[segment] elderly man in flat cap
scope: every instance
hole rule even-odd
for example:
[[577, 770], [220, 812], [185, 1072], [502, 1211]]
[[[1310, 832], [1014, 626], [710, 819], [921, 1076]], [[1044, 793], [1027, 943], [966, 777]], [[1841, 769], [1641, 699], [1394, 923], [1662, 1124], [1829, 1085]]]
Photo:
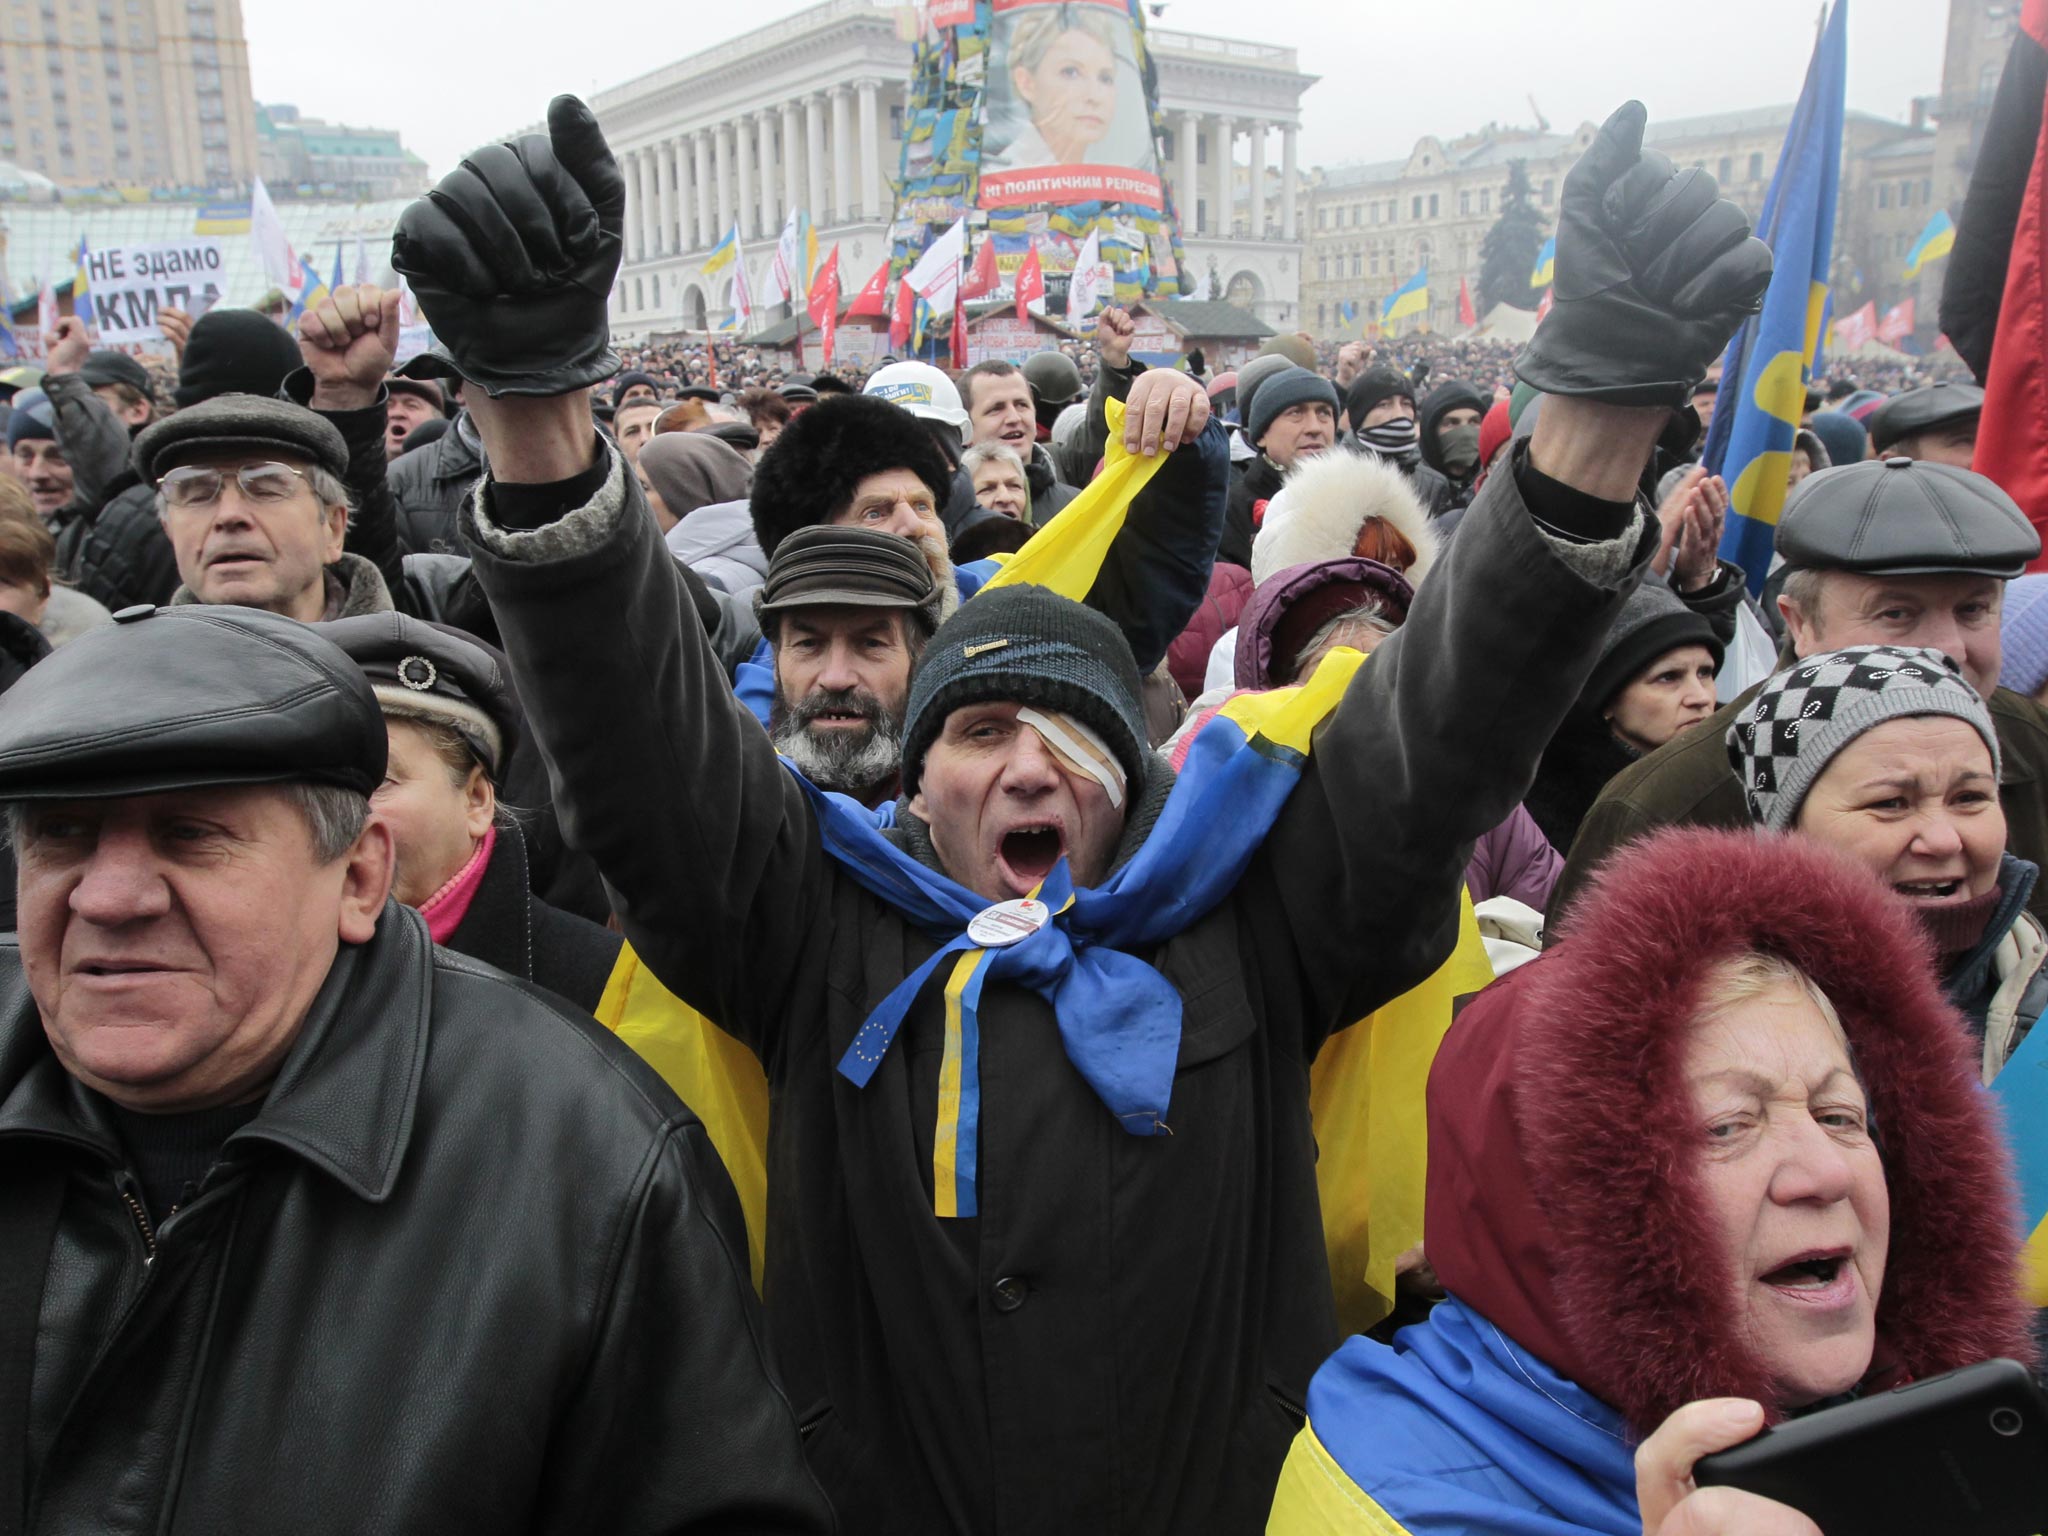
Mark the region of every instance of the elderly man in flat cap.
[[1984, 401], [1984, 390], [1972, 384], [1946, 381], [1896, 394], [1872, 411], [1867, 419], [1873, 453], [1880, 458], [1896, 456], [1970, 469]]
[[758, 1340], [738, 1209], [701, 1127], [654, 1073], [598, 1026], [493, 970], [432, 946], [420, 915], [389, 901], [393, 841], [366, 801], [386, 769], [386, 728], [370, 684], [345, 654], [295, 621], [238, 607], [138, 608], [72, 644], [0, 700], [0, 786], [20, 864], [20, 947], [0, 950], [0, 1529], [34, 1532], [818, 1532], [832, 1524]]
[[[2048, 857], [2048, 715], [2032, 700], [1997, 685], [2001, 666], [2000, 614], [2006, 584], [2040, 553], [2040, 538], [2013, 500], [1989, 478], [1949, 465], [1896, 456], [1823, 470], [1804, 479], [1787, 503], [1775, 538], [1785, 577], [1777, 605], [1786, 622], [1788, 659], [1865, 643], [1937, 649], [1952, 658], [1988, 704], [2001, 744], [2001, 790], [2011, 852], [2038, 864]], [[1737, 827], [1749, 824], [1742, 788], [1723, 745], [1726, 731], [1758, 691], [1752, 688], [1690, 732], [1632, 764], [1609, 782], [1582, 824], [1549, 907], [1552, 931], [1559, 930], [1589, 875], [1612, 851], [1660, 826], [1679, 824]], [[2036, 894], [2029, 910], [2048, 918], [2048, 894]]]
[[800, 529], [780, 542], [754, 606], [773, 656], [775, 681], [769, 724], [775, 748], [819, 788], [851, 795], [871, 808], [894, 801], [897, 792], [911, 673], [938, 623], [939, 594], [931, 569], [915, 545], [900, 537], [865, 529], [827, 525]]

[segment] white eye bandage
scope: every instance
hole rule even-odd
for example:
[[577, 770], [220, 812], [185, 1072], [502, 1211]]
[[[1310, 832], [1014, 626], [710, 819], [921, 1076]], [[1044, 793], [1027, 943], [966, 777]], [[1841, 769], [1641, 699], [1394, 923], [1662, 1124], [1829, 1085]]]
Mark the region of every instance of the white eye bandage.
[[1017, 720], [1034, 729], [1059, 761], [1070, 770], [1094, 780], [1102, 787], [1114, 809], [1121, 809], [1124, 803], [1127, 775], [1123, 766], [1100, 735], [1087, 725], [1067, 714], [1055, 711], [1043, 711], [1026, 707], [1018, 710]]

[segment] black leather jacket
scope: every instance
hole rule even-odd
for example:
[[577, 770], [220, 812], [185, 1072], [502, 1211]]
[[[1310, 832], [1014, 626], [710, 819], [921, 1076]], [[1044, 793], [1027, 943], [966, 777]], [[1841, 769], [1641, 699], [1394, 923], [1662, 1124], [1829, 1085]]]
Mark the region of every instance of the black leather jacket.
[[606, 1031], [493, 970], [430, 945], [418, 914], [391, 904], [368, 945], [343, 947], [258, 1115], [231, 1136], [196, 1196], [152, 1232], [133, 1208], [137, 1184], [103, 1104], [68, 1076], [48, 1047], [14, 947], [0, 951], [0, 1357], [20, 1361], [25, 1326], [34, 1326], [32, 1391], [0, 1370], [0, 1490], [27, 1484], [27, 1532], [213, 1533], [826, 1531], [833, 1517], [805, 1468], [794, 1417], [765, 1364], [737, 1201], [700, 1125], [651, 1070]]

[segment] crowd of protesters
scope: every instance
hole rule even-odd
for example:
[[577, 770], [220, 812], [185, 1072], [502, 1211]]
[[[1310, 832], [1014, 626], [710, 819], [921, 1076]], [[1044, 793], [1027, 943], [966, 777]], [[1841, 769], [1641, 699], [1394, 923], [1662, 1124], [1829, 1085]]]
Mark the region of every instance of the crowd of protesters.
[[[1234, 371], [1144, 367], [1114, 306], [1084, 344], [951, 372], [911, 359], [813, 372], [724, 339], [612, 344], [604, 304], [620, 259], [624, 183], [593, 116], [563, 96], [543, 132], [476, 154], [406, 212], [392, 246], [437, 340], [397, 367], [398, 293], [342, 286], [285, 328], [255, 309], [168, 316], [169, 379], [62, 322], [38, 376], [10, 375], [0, 493], [0, 798], [10, 823], [0, 1025], [0, 1531], [1501, 1532], [1810, 1536], [1797, 1510], [1693, 1478], [1694, 1463], [1789, 1418], [1989, 1359], [2037, 1360], [2008, 1146], [2048, 998], [2048, 584], [2033, 523], [1970, 459], [1984, 396], [1954, 369], [1836, 367], [1807, 394], [1763, 596], [1722, 553], [1732, 493], [1700, 462], [1728, 337], [1763, 299], [1772, 258], [1710, 179], [1642, 148], [1643, 108], [1617, 110], [1564, 184], [1556, 263], [1606, 274], [1563, 294], [1529, 341], [1275, 337]], [[1407, 1200], [1360, 1216], [1342, 1181]]]

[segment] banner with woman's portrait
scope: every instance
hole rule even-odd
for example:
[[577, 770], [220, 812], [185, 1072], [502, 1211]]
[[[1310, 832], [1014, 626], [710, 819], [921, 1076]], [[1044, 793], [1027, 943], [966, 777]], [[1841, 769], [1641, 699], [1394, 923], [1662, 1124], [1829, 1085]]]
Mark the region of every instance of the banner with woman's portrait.
[[1124, 0], [992, 0], [978, 201], [983, 208], [1059, 205], [1095, 200], [1161, 207], [1162, 199], [1152, 122], [1131, 17]]

